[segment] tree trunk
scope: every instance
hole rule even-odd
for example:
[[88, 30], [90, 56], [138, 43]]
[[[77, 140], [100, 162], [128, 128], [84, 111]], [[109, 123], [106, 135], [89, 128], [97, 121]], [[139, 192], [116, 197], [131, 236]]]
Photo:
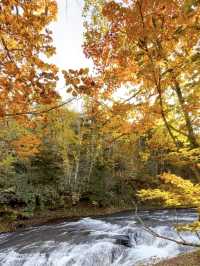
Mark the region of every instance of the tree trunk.
[[177, 81], [175, 79], [174, 85], [175, 83], [175, 87], [174, 88], [178, 98], [179, 103], [181, 107], [184, 117], [188, 133], [188, 139], [192, 148], [200, 147], [196, 139], [192, 125], [192, 123], [189, 115], [186, 109], [185, 108], [185, 102], [182, 94], [181, 89]]
[[159, 97], [159, 102], [161, 110], [161, 115], [164, 122], [165, 126], [168, 131], [168, 132], [176, 147], [178, 148], [178, 146], [179, 146], [177, 141], [174, 135], [173, 134], [169, 124], [168, 123], [168, 122], [165, 115], [163, 103], [162, 94], [160, 88], [157, 87], [157, 89]]

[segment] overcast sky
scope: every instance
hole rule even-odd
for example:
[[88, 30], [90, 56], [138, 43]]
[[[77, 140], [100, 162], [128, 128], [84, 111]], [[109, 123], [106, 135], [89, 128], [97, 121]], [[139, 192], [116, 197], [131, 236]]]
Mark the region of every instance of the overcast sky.
[[[57, 0], [58, 4], [58, 17], [56, 22], [51, 25], [53, 31], [54, 39], [54, 45], [56, 46], [57, 52], [55, 56], [50, 60], [54, 63], [61, 69], [76, 69], [82, 67], [89, 67], [92, 65], [90, 61], [86, 59], [83, 53], [82, 47], [83, 39], [83, 34], [82, 15], [81, 17], [82, 10], [82, 6], [83, 0]], [[65, 93], [62, 89], [64, 85], [63, 79], [60, 80], [58, 84], [59, 90], [63, 98], [66, 98]]]
[[[56, 22], [51, 25], [53, 31], [54, 43], [57, 49], [57, 53], [50, 61], [54, 63], [61, 69], [77, 69], [81, 68], [88, 67], [92, 68], [92, 61], [85, 58], [82, 47], [83, 41], [83, 23], [82, 16], [83, 0], [57, 0], [58, 4], [58, 17]], [[66, 93], [64, 80], [60, 74], [60, 79], [58, 83], [58, 90], [61, 95], [63, 100], [71, 97], [71, 95], [67, 95]], [[72, 107], [79, 111], [83, 110], [82, 109], [82, 101], [74, 101]], [[114, 94], [116, 98], [125, 98], [125, 93], [120, 90]]]

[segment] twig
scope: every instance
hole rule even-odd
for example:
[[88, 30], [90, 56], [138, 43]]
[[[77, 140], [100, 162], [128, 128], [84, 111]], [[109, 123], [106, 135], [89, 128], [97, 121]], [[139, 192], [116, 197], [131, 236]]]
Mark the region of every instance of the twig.
[[140, 218], [138, 214], [138, 210], [137, 206], [134, 201], [135, 209], [135, 213], [136, 217], [143, 227], [145, 231], [149, 233], [155, 237], [158, 238], [173, 242], [179, 245], [195, 247], [200, 247], [200, 244], [196, 244], [191, 242], [180, 241], [169, 237], [163, 236], [156, 232], [144, 223], [144, 221]]
[[[182, 236], [180, 232], [176, 230], [176, 232], [179, 238], [184, 242], [186, 242], [184, 238]], [[176, 222], [177, 226], [178, 224], [178, 217], [176, 209], [175, 208]]]
[[11, 113], [7, 113], [2, 116], [5, 117], [20, 116], [27, 115], [35, 115], [35, 116], [44, 114], [45, 113], [49, 112], [56, 109], [60, 108], [65, 105], [66, 105], [75, 100], [75, 98], [72, 98], [60, 104], [49, 108], [41, 111], [35, 111], [23, 112]]
[[199, 240], [200, 240], [200, 236], [198, 232], [195, 232], [196, 235]]

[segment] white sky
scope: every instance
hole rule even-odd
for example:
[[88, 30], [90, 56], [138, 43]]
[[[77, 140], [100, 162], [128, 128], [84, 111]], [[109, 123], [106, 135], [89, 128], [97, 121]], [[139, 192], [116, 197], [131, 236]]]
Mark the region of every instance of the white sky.
[[[57, 0], [58, 4], [58, 12], [57, 21], [51, 25], [51, 29], [53, 30], [54, 44], [57, 50], [55, 55], [51, 58], [51, 62], [56, 64], [60, 69], [60, 70], [65, 69], [78, 69], [82, 67], [91, 67], [92, 65], [91, 61], [85, 58], [82, 47], [83, 41], [83, 33], [82, 14], [83, 0]], [[58, 88], [60, 93], [64, 99], [67, 97], [65, 92], [62, 88], [64, 87], [64, 81], [61, 77], [58, 83]]]
[[[83, 0], [57, 0], [58, 6], [58, 12], [57, 21], [50, 26], [53, 31], [54, 45], [57, 49], [56, 54], [52, 57], [50, 61], [58, 66], [60, 70], [67, 69], [77, 69], [81, 68], [88, 67], [92, 69], [93, 65], [91, 60], [85, 58], [82, 47], [83, 41], [83, 21], [82, 16]], [[71, 98], [71, 95], [67, 95], [65, 89], [65, 83], [61, 73], [57, 88], [63, 99]], [[74, 101], [71, 106], [78, 111], [82, 111], [82, 101]], [[125, 94], [120, 91], [115, 93], [115, 98], [123, 98]]]

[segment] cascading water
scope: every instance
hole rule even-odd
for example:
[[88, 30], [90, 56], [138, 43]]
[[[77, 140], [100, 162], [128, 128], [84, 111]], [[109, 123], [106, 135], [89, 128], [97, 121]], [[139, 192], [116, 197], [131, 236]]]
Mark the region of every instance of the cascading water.
[[[132, 266], [141, 264], [145, 265], [156, 260], [175, 256], [180, 253], [190, 250], [190, 248], [176, 245], [175, 243], [160, 239], [154, 237], [143, 229], [142, 225], [138, 222], [134, 214], [129, 212], [110, 216], [98, 219], [85, 218], [78, 221], [66, 222], [58, 224], [35, 227], [24, 231], [8, 234], [4, 234], [0, 235], [0, 265], [5, 266], [101, 266], [116, 266], [120, 265], [125, 266]], [[183, 223], [195, 220], [197, 216], [195, 212], [191, 210], [181, 210], [177, 212], [169, 210], [151, 212], [147, 211], [138, 213], [146, 224], [162, 235], [175, 238], [181, 240], [171, 225], [178, 221]], [[186, 240], [193, 241], [197, 241], [196, 236], [188, 233], [181, 234]]]

